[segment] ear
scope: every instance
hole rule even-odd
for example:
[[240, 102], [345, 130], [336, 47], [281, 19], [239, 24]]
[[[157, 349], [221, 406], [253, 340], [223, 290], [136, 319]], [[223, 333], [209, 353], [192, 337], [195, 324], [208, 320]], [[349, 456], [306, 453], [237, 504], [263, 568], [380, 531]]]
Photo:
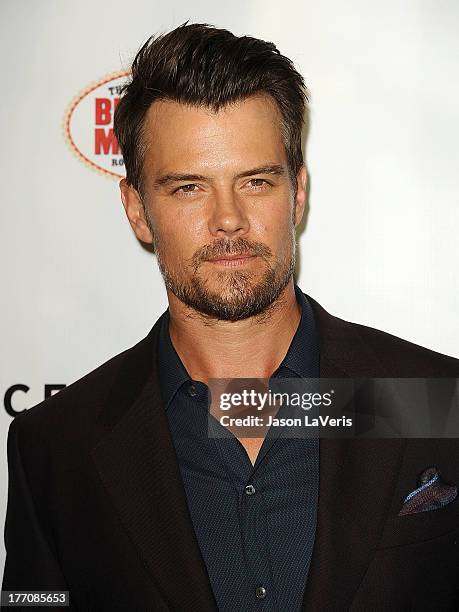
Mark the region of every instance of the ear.
[[121, 195], [121, 199], [130, 224], [133, 229], [136, 236], [141, 241], [149, 244], [153, 242], [153, 237], [146, 221], [144, 206], [137, 190], [128, 183], [126, 179], [123, 178], [119, 184]]
[[297, 175], [297, 189], [295, 199], [295, 227], [301, 222], [305, 208], [306, 204], [307, 192], [306, 188], [307, 182], [307, 171], [305, 165], [303, 164], [300, 169]]

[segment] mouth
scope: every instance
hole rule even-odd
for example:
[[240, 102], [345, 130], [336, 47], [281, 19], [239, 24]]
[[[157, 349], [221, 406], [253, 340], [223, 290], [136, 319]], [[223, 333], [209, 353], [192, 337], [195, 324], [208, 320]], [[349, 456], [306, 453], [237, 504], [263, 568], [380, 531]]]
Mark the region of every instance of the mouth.
[[206, 260], [210, 263], [227, 267], [237, 267], [245, 265], [251, 262], [257, 258], [257, 256], [249, 253], [243, 253], [235, 255], [228, 255], [220, 256]]

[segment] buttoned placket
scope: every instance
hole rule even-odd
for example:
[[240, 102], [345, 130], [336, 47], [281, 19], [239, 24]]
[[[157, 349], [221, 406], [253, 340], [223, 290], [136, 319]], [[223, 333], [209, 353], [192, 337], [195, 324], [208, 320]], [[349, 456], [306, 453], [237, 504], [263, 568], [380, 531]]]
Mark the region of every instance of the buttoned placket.
[[264, 468], [264, 459], [278, 437], [278, 430], [270, 428], [253, 466], [244, 447], [233, 434], [220, 438], [215, 438], [214, 442], [237, 492], [239, 521], [242, 538], [242, 545], [246, 566], [251, 574], [252, 590], [254, 598], [253, 602], [248, 602], [248, 610], [261, 610], [268, 612], [274, 612], [279, 609], [276, 600], [269, 548], [266, 543], [268, 538], [266, 520], [267, 507], [263, 495], [262, 476]]
[[[267, 529], [265, 516], [267, 508], [262, 493], [262, 487], [256, 485], [258, 478], [258, 472], [263, 470], [263, 460], [267, 453], [278, 437], [278, 431], [271, 428], [263, 443], [256, 460], [255, 465], [252, 465], [245, 449], [236, 437], [214, 419], [213, 427], [217, 427], [223, 437], [212, 438], [215, 448], [220, 455], [236, 490], [238, 498], [238, 511], [240, 527], [242, 538], [242, 547], [246, 566], [251, 575], [253, 602], [247, 602], [247, 612], [257, 609], [264, 612], [278, 612], [276, 601], [269, 548], [266, 544], [267, 540]], [[192, 380], [187, 383], [186, 391], [189, 397], [206, 412], [209, 419], [208, 398], [208, 386], [201, 382]]]

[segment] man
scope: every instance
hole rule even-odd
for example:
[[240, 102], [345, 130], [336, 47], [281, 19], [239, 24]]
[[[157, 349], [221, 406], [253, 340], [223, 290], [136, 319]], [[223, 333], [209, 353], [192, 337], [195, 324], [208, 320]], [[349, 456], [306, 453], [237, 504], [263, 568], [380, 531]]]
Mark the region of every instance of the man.
[[459, 558], [458, 443], [447, 439], [323, 439], [208, 437], [206, 428], [209, 379], [349, 377], [458, 377], [459, 361], [378, 331], [333, 317], [294, 284], [295, 234], [306, 204], [306, 173], [300, 148], [306, 88], [300, 75], [273, 44], [199, 24], [184, 25], [165, 35], [149, 39], [133, 61], [132, 80], [123, 93], [115, 118], [115, 132], [124, 155], [127, 177], [120, 182], [122, 203], [137, 239], [153, 245], [166, 286], [169, 307], [143, 340], [13, 421], [8, 436], [9, 494], [5, 534], [7, 553], [3, 590], [69, 590], [71, 608], [82, 610], [282, 610], [453, 610], [459, 604]]

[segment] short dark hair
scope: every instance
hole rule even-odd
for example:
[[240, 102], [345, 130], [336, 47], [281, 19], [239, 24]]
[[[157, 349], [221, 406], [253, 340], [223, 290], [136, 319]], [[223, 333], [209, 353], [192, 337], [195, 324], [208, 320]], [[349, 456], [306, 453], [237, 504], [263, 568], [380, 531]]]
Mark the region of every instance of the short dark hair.
[[151, 36], [139, 50], [132, 64], [130, 80], [123, 86], [120, 99], [114, 115], [114, 131], [124, 158], [127, 182], [142, 195], [144, 186], [143, 167], [146, 143], [143, 134], [146, 113], [155, 100], [170, 100], [185, 104], [208, 107], [216, 112], [225, 105], [262, 93], [270, 95], [276, 103], [282, 119], [281, 126], [290, 176], [293, 182], [303, 162], [301, 136], [307, 99], [307, 91], [303, 78], [295, 68], [291, 60], [280, 53], [274, 44], [249, 36], [238, 37], [224, 29], [219, 29], [207, 24], [185, 22], [174, 30], [158, 36]]

